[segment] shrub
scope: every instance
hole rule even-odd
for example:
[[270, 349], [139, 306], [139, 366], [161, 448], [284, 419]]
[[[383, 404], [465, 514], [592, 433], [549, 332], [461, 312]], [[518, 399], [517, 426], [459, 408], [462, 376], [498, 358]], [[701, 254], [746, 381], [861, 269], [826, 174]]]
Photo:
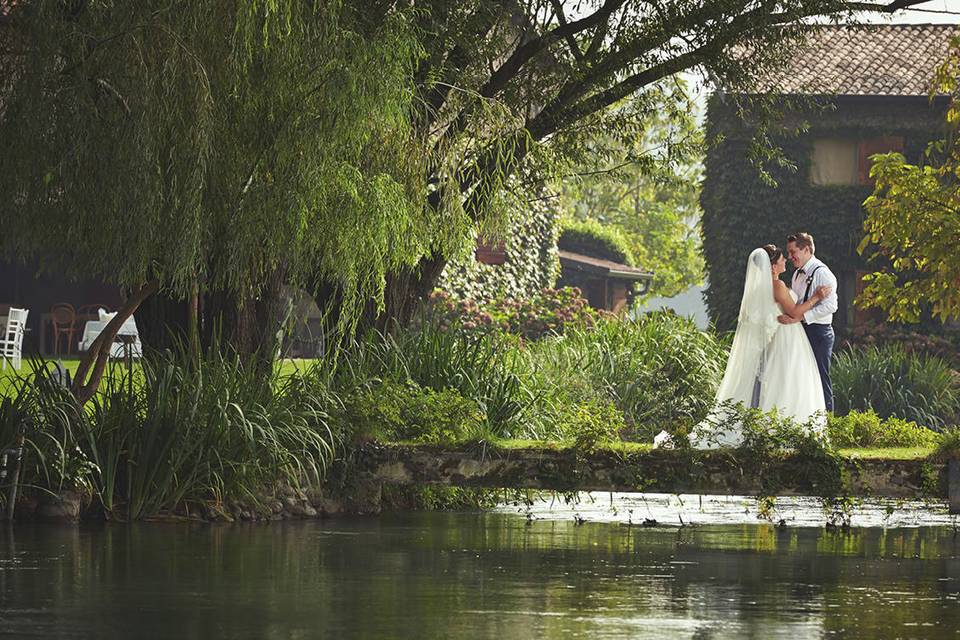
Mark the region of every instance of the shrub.
[[572, 441], [576, 449], [587, 450], [593, 449], [599, 444], [618, 441], [625, 430], [626, 426], [622, 413], [609, 401], [590, 400], [586, 402], [569, 406], [567, 411], [561, 411], [557, 416], [556, 428], [562, 439]]
[[557, 244], [560, 249], [605, 259], [635, 267], [636, 262], [626, 236], [616, 228], [594, 220], [580, 221], [566, 219], [562, 221], [562, 230]]
[[853, 411], [844, 416], [830, 416], [828, 422], [828, 431], [830, 442], [837, 447], [924, 447], [933, 446], [940, 440], [937, 433], [916, 423], [899, 418], [889, 418], [884, 420], [872, 410], [864, 412]]
[[476, 403], [449, 389], [439, 391], [421, 387], [414, 382], [398, 383], [391, 380], [370, 385], [345, 401], [342, 419], [362, 439], [375, 439], [389, 441], [409, 441], [430, 444], [454, 444], [480, 433], [483, 417]]
[[952, 459], [956, 460], [960, 458], [960, 427], [954, 426], [944, 430], [941, 436], [940, 441], [931, 457], [940, 460], [944, 461]]
[[501, 331], [522, 337], [529, 340], [535, 340], [547, 335], [562, 334], [571, 326], [591, 326], [603, 313], [591, 309], [578, 288], [567, 287], [558, 289], [543, 289], [537, 294], [526, 299], [496, 298], [484, 304], [468, 299], [458, 300], [438, 290], [433, 293], [421, 324], [437, 323], [442, 329], [452, 329], [475, 333], [487, 333], [491, 331]]
[[877, 323], [872, 322], [855, 327], [845, 346], [866, 348], [894, 344], [901, 346], [907, 353], [940, 357], [950, 362], [953, 367], [960, 367], [960, 330], [947, 328], [937, 322], [937, 326], [919, 328], [915, 325], [900, 325], [887, 322]]
[[475, 402], [483, 413], [486, 428], [494, 435], [508, 437], [517, 435], [533, 400], [517, 373], [518, 350], [511, 347], [510, 337], [491, 332], [476, 334], [445, 330], [436, 323], [428, 323], [412, 330], [400, 331], [395, 336], [371, 332], [355, 343], [341, 358], [334, 385], [341, 396], [348, 397], [352, 389], [372, 380], [390, 381], [404, 384], [409, 382], [437, 391], [450, 389]]
[[609, 402], [622, 412], [631, 437], [647, 442], [661, 429], [694, 424], [705, 416], [713, 401], [716, 387], [725, 365], [726, 345], [710, 333], [699, 331], [690, 320], [667, 313], [651, 313], [634, 320], [603, 319], [594, 328], [576, 328], [561, 337], [552, 338], [529, 345], [525, 353], [527, 379], [538, 401], [537, 424], [531, 426], [532, 431], [544, 434], [551, 432], [551, 422], [564, 413], [564, 406], [596, 402]]
[[845, 350], [837, 354], [831, 373], [834, 389], [836, 414], [843, 415], [853, 410], [873, 410], [882, 418], [894, 416], [915, 420], [936, 429], [955, 422], [960, 404], [960, 391], [955, 373], [946, 361], [939, 357], [907, 352], [898, 344]]

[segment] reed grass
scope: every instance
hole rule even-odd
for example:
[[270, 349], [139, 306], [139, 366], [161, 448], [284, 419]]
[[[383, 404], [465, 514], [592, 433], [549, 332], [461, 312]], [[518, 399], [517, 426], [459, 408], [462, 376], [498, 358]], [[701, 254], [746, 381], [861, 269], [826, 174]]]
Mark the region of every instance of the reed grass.
[[646, 315], [636, 320], [602, 320], [595, 327], [570, 329], [565, 335], [547, 339], [531, 345], [527, 353], [526, 371], [532, 394], [540, 401], [538, 428], [531, 436], [549, 437], [551, 423], [571, 406], [592, 402], [609, 402], [622, 412], [633, 439], [648, 441], [663, 428], [694, 424], [703, 419], [711, 405], [726, 360], [726, 343], [712, 334], [698, 330], [690, 320], [670, 314], [657, 313]]
[[535, 400], [521, 378], [521, 356], [515, 339], [499, 333], [480, 334], [445, 330], [436, 323], [426, 323], [414, 330], [390, 334], [370, 332], [352, 344], [338, 361], [333, 383], [339, 393], [350, 393], [353, 388], [379, 381], [413, 382], [422, 387], [438, 391], [452, 389], [476, 403], [482, 411], [486, 427], [492, 434], [503, 437], [518, 435], [522, 432]]
[[176, 509], [192, 501], [203, 502], [242, 498], [255, 499], [273, 486], [318, 482], [343, 444], [339, 428], [330, 418], [330, 411], [338, 402], [319, 376], [264, 374], [245, 366], [242, 358], [211, 352], [198, 363], [187, 358], [183, 352], [150, 353], [134, 371], [113, 367], [95, 397], [84, 410], [78, 407], [68, 390], [54, 382], [44, 367], [11, 381], [10, 393], [0, 403], [0, 442], [11, 443], [19, 426], [28, 425], [25, 483], [54, 491], [72, 487], [90, 489], [109, 518], [133, 520]]
[[853, 410], [873, 410], [882, 418], [897, 417], [915, 421], [931, 428], [940, 429], [957, 422], [960, 409], [960, 384], [949, 363], [940, 357], [906, 352], [899, 344], [846, 350], [836, 354], [831, 372], [834, 390], [836, 414], [844, 415]]

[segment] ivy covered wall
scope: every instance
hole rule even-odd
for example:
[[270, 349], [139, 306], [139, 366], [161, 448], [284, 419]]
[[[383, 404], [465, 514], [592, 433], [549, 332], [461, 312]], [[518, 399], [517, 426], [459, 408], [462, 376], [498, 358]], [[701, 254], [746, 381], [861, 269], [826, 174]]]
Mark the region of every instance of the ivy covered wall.
[[450, 261], [443, 273], [438, 284], [439, 288], [459, 298], [467, 298], [479, 301], [488, 301], [498, 297], [527, 298], [544, 288], [553, 287], [559, 274], [559, 262], [557, 250], [557, 242], [560, 229], [559, 210], [545, 198], [526, 203], [511, 213], [510, 227], [503, 239], [504, 243], [505, 263], [497, 265], [485, 264], [476, 260], [472, 253], [460, 260]]
[[[818, 255], [838, 276], [841, 309], [833, 323], [842, 332], [852, 318], [857, 271], [868, 268], [856, 250], [864, 234], [862, 226], [864, 214], [860, 203], [873, 191], [869, 185], [821, 186], [810, 184], [810, 160], [814, 138], [848, 138], [861, 140], [886, 136], [903, 136], [905, 157], [912, 162], [920, 162], [928, 142], [942, 136], [943, 108], [940, 103], [932, 106], [926, 98], [842, 97], [834, 99], [835, 110], [792, 114], [786, 120], [809, 122], [809, 131], [796, 137], [777, 140], [786, 154], [796, 165], [796, 171], [785, 168], [769, 169], [778, 186], [767, 185], [747, 156], [752, 132], [717, 93], [709, 100], [707, 118], [708, 140], [718, 140], [708, 150], [705, 161], [705, 176], [701, 195], [703, 247], [709, 282], [705, 295], [710, 315], [719, 329], [728, 330], [735, 326], [743, 287], [746, 260], [751, 250], [770, 242], [784, 248], [786, 235], [803, 230], [814, 235]], [[785, 278], [793, 272], [790, 264]]]

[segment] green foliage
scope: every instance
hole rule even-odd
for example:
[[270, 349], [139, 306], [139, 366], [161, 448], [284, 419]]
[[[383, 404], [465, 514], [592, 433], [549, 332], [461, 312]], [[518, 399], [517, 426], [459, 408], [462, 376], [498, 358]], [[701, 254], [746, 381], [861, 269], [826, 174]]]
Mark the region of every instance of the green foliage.
[[69, 392], [53, 382], [43, 368], [14, 382], [17, 393], [0, 401], [0, 443], [7, 447], [16, 438], [15, 426], [27, 415], [25, 468], [21, 480], [27, 487], [55, 492], [65, 488], [80, 488], [92, 492], [109, 518], [133, 520], [177, 509], [186, 502], [219, 501], [226, 497], [254, 497], [278, 483], [296, 486], [303, 481], [318, 482], [340, 446], [341, 438], [329, 419], [328, 410], [337, 404], [325, 387], [307, 383], [298, 375], [264, 381], [261, 373], [245, 369], [238, 359], [211, 354], [198, 364], [184, 355], [169, 353], [151, 354], [142, 361], [137, 380], [119, 366], [113, 368], [87, 411], [80, 409]]
[[372, 379], [402, 385], [410, 383], [436, 391], [453, 390], [477, 404], [484, 421], [484, 430], [492, 436], [549, 440], [585, 439], [598, 442], [624, 437], [647, 441], [664, 426], [697, 423], [709, 409], [724, 365], [726, 345], [711, 334], [697, 330], [691, 321], [668, 314], [649, 314], [637, 320], [600, 319], [595, 326], [569, 325], [562, 336], [545, 337], [534, 342], [520, 342], [494, 330], [468, 332], [430, 322], [418, 328], [387, 336], [373, 332], [355, 344], [337, 366], [332, 385], [342, 397], [350, 397]]
[[437, 290], [431, 297], [425, 316], [427, 321], [438, 322], [441, 329], [484, 333], [492, 331], [500, 331], [532, 340], [551, 335], [563, 334], [569, 327], [582, 326], [592, 326], [603, 313], [591, 309], [577, 288], [564, 287], [557, 289], [544, 289], [531, 296], [520, 299], [508, 298], [496, 298], [482, 305], [470, 299], [457, 300]]
[[24, 436], [24, 454], [22, 460], [21, 483], [41, 490], [58, 491], [66, 489], [91, 490], [94, 475], [97, 470], [85, 451], [81, 449], [84, 415], [66, 388], [56, 383], [45, 364], [31, 361], [29, 373], [6, 379], [0, 406], [0, 448], [5, 449], [14, 447], [19, 436]]
[[[960, 460], [960, 427], [955, 426], [944, 431], [940, 441], [935, 451], [931, 457], [935, 459], [946, 460], [953, 459]], [[936, 481], [934, 481], [932, 486], [936, 486]]]
[[726, 345], [711, 334], [699, 331], [691, 321], [666, 313], [651, 313], [634, 320], [603, 319], [593, 328], [573, 328], [560, 337], [545, 339], [529, 345], [525, 353], [525, 380], [538, 400], [539, 408], [531, 417], [529, 428], [533, 437], [550, 438], [558, 416], [563, 416], [573, 407], [593, 402], [598, 407], [610, 402], [623, 413], [629, 437], [649, 442], [655, 433], [668, 426], [694, 424], [703, 418], [713, 401], [715, 391], [725, 364]]
[[[794, 166], [771, 167], [768, 172], [776, 184], [767, 182], [750, 159], [750, 141], [754, 130], [744, 123], [729, 96], [714, 95], [708, 105], [707, 138], [713, 142], [705, 158], [705, 177], [701, 196], [703, 244], [709, 283], [705, 296], [712, 318], [719, 329], [728, 330], [735, 327], [742, 291], [746, 259], [752, 250], [769, 242], [784, 247], [786, 235], [803, 229], [815, 237], [817, 255], [839, 275], [867, 268], [864, 259], [854, 251], [862, 236], [863, 211], [861, 205], [870, 192], [870, 186], [814, 186], [809, 179], [813, 139], [822, 137], [862, 139], [893, 135], [904, 136], [906, 157], [920, 157], [926, 144], [941, 128], [938, 112], [918, 108], [908, 101], [879, 104], [858, 103], [855, 108], [840, 102], [834, 110], [822, 112], [810, 107], [789, 111], [784, 118], [786, 124], [806, 123], [808, 127], [802, 137], [780, 135], [774, 140]], [[845, 305], [852, 301], [843, 298], [835, 321], [842, 326], [846, 320]]]
[[[614, 251], [632, 259], [616, 261], [642, 267], [654, 273], [649, 295], [671, 296], [702, 281], [703, 265], [699, 240], [699, 188], [703, 147], [702, 129], [697, 121], [697, 106], [683, 83], [678, 81], [664, 92], [663, 109], [649, 115], [632, 138], [619, 134], [602, 133], [596, 137], [561, 185], [561, 204], [567, 216], [587, 226], [588, 237], [596, 227], [616, 234]], [[588, 241], [584, 251], [570, 250], [593, 255]], [[561, 236], [561, 249], [567, 240]], [[573, 246], [578, 244], [574, 235]]]
[[933, 447], [939, 440], [939, 434], [914, 422], [898, 418], [883, 419], [873, 411], [864, 412], [852, 411], [843, 416], [831, 415], [828, 420], [828, 434], [830, 443], [836, 447]]
[[569, 407], [566, 412], [561, 412], [557, 417], [556, 430], [563, 435], [563, 439], [572, 441], [574, 448], [580, 451], [591, 451], [599, 445], [619, 441], [626, 428], [623, 415], [611, 401], [591, 400]]
[[381, 502], [383, 510], [403, 510], [456, 511], [486, 509], [492, 509], [500, 504], [498, 492], [489, 489], [454, 487], [436, 485], [424, 486], [414, 486], [383, 484]]
[[960, 236], [960, 189], [957, 185], [957, 171], [947, 163], [923, 166], [910, 165], [901, 154], [893, 153], [875, 156], [871, 176], [876, 179], [876, 191], [863, 203], [868, 213], [864, 228], [868, 235], [859, 248], [865, 251], [874, 244], [873, 255], [888, 266], [866, 277], [868, 284], [858, 301], [865, 308], [877, 307], [884, 310], [892, 321], [917, 322], [928, 308], [935, 317], [944, 321], [960, 318], [960, 297], [955, 276], [960, 266], [955, 245], [950, 239]]
[[[728, 424], [737, 424], [742, 435], [742, 442], [731, 453], [743, 466], [743, 473], [758, 480], [762, 496], [776, 495], [785, 484], [795, 486], [798, 477], [808, 481], [817, 495], [827, 498], [843, 498], [849, 478], [843, 459], [822, 433], [822, 416], [814, 416], [802, 424], [789, 417], [779, 415], [776, 411], [764, 412], [755, 408], [747, 408], [740, 404], [726, 403], [720, 411], [712, 412], [707, 420], [697, 425], [694, 434], [699, 442], [715, 443]], [[786, 467], [781, 464], [788, 455], [791, 461]]]
[[382, 300], [385, 273], [412, 265], [431, 250], [454, 251], [463, 246], [473, 223], [441, 200], [445, 216], [427, 217], [424, 143], [411, 129], [413, 72], [422, 53], [408, 14], [398, 10], [376, 23], [351, 3], [320, 3], [285, 0], [187, 3], [174, 9], [167, 0], [81, 3], [69, 18], [59, 3], [19, 3], [9, 17], [17, 26], [2, 35], [30, 54], [0, 56], [4, 79], [0, 128], [5, 151], [0, 161], [0, 199], [13, 205], [0, 208], [5, 256], [37, 259], [45, 271], [132, 287], [156, 277], [168, 294], [185, 298], [197, 281], [202, 289], [254, 297], [269, 275], [280, 269], [292, 283], [315, 283], [318, 276], [342, 288], [345, 321], [355, 318], [368, 299]]
[[523, 201], [516, 197], [500, 205], [509, 208], [509, 228], [489, 239], [478, 233], [477, 240], [497, 241], [498, 235], [503, 243], [505, 262], [499, 266], [478, 262], [473, 253], [452, 259], [447, 265], [438, 284], [441, 290], [464, 300], [475, 300], [482, 303], [506, 299], [521, 299], [530, 297], [545, 288], [553, 286], [559, 273], [559, 263], [557, 255], [557, 239], [559, 231], [559, 218], [557, 210], [544, 200]]
[[477, 435], [483, 421], [483, 417], [476, 403], [460, 395], [457, 391], [450, 389], [436, 390], [421, 387], [413, 382], [400, 383], [391, 381], [386, 381], [365, 386], [344, 399], [344, 408], [341, 418], [346, 429], [354, 430], [361, 440], [374, 439], [385, 441], [408, 441], [430, 444], [454, 444]]
[[418, 328], [388, 336], [372, 331], [349, 347], [336, 372], [334, 384], [340, 394], [347, 395], [370, 380], [387, 380], [403, 384], [410, 382], [436, 391], [453, 390], [478, 404], [490, 433], [502, 437], [518, 436], [528, 415], [533, 399], [517, 372], [518, 352], [510, 348], [504, 337], [491, 333], [478, 335], [467, 332], [445, 331], [436, 323], [427, 323]]
[[596, 257], [636, 267], [637, 263], [625, 235], [616, 227], [606, 226], [595, 220], [583, 220], [563, 219], [562, 224], [562, 230], [557, 244], [560, 249]]
[[82, 446], [100, 471], [94, 488], [108, 514], [134, 519], [174, 509], [185, 501], [221, 500], [225, 496], [253, 496], [277, 483], [298, 486], [303, 481], [318, 482], [341, 445], [342, 436], [336, 431], [328, 412], [336, 403], [325, 388], [308, 384], [298, 374], [281, 379], [274, 375], [265, 386], [261, 372], [246, 368], [239, 359], [211, 353], [195, 366], [185, 353], [164, 352], [142, 361], [143, 385], [132, 385], [120, 375], [111, 376], [92, 404]]
[[912, 354], [895, 344], [888, 346], [850, 349], [836, 353], [831, 371], [835, 398], [836, 413], [842, 415], [853, 410], [873, 410], [883, 418], [894, 416], [915, 420], [936, 429], [956, 422], [960, 408], [960, 385], [954, 372], [946, 361], [940, 357]]
[[927, 310], [942, 321], [960, 318], [960, 291], [956, 276], [960, 268], [960, 259], [955, 240], [960, 234], [960, 151], [955, 140], [957, 127], [960, 123], [960, 92], [957, 87], [960, 76], [960, 36], [953, 40], [949, 56], [938, 69], [931, 95], [931, 100], [943, 94], [950, 96], [951, 102], [946, 114], [948, 137], [930, 144], [924, 163], [912, 164], [900, 153], [875, 155], [871, 175], [876, 181], [875, 191], [863, 202], [868, 214], [863, 226], [867, 234], [858, 248], [880, 262], [880, 269], [868, 277], [869, 283], [860, 296], [859, 303], [866, 308], [875, 307], [884, 310], [892, 321], [918, 322]]

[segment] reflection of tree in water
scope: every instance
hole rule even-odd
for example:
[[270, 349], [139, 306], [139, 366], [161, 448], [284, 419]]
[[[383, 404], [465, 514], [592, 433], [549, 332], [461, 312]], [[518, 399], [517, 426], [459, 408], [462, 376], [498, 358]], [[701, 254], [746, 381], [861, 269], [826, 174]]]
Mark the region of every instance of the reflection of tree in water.
[[950, 529], [865, 529], [843, 533], [813, 528], [779, 529], [771, 525], [650, 529], [608, 524], [538, 521], [527, 527], [522, 517], [493, 514], [407, 514], [334, 522], [221, 527], [150, 524], [89, 529], [18, 529], [7, 532], [0, 574], [6, 629], [57, 635], [58, 630], [81, 631], [95, 637], [121, 636], [289, 638], [348, 635], [359, 637], [499, 637], [505, 639], [581, 634], [592, 637], [743, 637], [805, 636], [855, 629], [866, 637], [904, 636], [904, 624], [933, 621], [944, 636], [960, 624], [955, 579], [958, 574], [957, 543]]

